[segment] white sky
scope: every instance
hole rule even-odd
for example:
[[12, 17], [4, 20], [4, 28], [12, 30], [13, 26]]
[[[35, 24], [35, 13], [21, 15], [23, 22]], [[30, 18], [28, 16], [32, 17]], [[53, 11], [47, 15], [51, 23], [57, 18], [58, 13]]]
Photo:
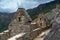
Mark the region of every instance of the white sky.
[[14, 12], [19, 8], [23, 8], [28, 9], [36, 7], [41, 4], [46, 3], [54, 0], [0, 0], [0, 12]]

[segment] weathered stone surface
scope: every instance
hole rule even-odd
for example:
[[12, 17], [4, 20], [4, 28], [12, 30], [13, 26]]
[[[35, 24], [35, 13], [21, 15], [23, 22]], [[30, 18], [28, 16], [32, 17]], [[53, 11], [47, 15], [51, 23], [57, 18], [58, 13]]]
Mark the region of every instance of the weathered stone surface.
[[5, 31], [1, 33], [0, 34], [0, 40], [7, 40], [10, 36], [10, 32], [9, 31]]
[[[31, 32], [30, 25], [30, 24], [32, 20], [28, 14], [25, 10], [26, 9], [21, 8], [19, 9], [18, 9], [14, 17], [9, 25], [8, 30], [10, 31], [8, 33], [6, 32], [1, 35], [0, 36], [1, 39], [0, 40], [7, 40], [7, 39], [20, 33], [26, 33], [25, 37], [28, 38], [29, 36], [30, 30]], [[16, 38], [16, 40], [17, 40], [17, 39]], [[19, 38], [19, 40], [20, 40], [20, 39]], [[21, 40], [22, 40], [22, 39], [21, 38]], [[28, 39], [27, 38], [27, 40], [28, 40]]]
[[54, 18], [51, 22], [52, 26], [52, 29], [45, 38], [44, 40], [60, 40], [60, 9], [59, 8], [60, 6], [56, 8], [57, 9], [52, 10], [53, 15], [56, 14]]
[[58, 22], [58, 18], [53, 22], [52, 27], [51, 33], [50, 31], [49, 33], [45, 38], [44, 40], [60, 40], [60, 21], [59, 23], [60, 19]]
[[19, 9], [18, 9], [16, 14], [15, 14], [14, 18], [10, 24], [9, 27], [10, 32], [11, 30], [11, 36], [13, 36], [22, 32], [30, 32], [30, 27], [31, 19], [27, 12], [26, 13], [25, 9], [21, 8]]

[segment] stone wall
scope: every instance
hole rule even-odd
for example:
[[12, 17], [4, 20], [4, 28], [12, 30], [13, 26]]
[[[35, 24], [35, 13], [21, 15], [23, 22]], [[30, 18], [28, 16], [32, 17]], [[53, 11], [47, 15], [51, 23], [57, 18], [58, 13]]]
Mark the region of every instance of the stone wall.
[[[39, 21], [40, 23], [43, 19], [44, 23], [43, 21], [44, 25], [44, 28], [43, 26], [37, 26], [37, 24], [32, 24], [31, 25], [31, 20], [29, 16], [25, 10], [23, 9], [19, 9], [17, 12], [17, 14], [15, 14], [14, 18], [11, 22], [8, 28], [9, 31], [7, 32], [3, 32], [3, 35], [2, 33], [0, 37], [1, 39], [2, 40], [7, 40], [7, 39], [12, 37], [21, 33], [26, 33], [26, 34], [20, 37], [14, 39], [17, 40], [32, 40], [38, 36], [43, 30], [41, 29], [43, 29], [47, 26], [46, 25], [44, 18], [43, 18], [41, 21], [39, 17]], [[37, 20], [38, 22], [38, 19]], [[38, 24], [39, 25], [39, 22]]]
[[0, 34], [0, 40], [8, 40], [6, 39], [10, 38], [10, 34], [9, 30], [7, 31], [7, 30], [1, 33]]

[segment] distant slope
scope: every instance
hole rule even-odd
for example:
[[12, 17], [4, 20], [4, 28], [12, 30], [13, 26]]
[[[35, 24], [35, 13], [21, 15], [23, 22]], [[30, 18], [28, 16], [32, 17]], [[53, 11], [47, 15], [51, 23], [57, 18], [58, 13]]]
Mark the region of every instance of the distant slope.
[[36, 18], [38, 14], [42, 13], [46, 13], [50, 11], [55, 8], [56, 8], [56, 4], [60, 4], [60, 0], [55, 0], [57, 1], [53, 1], [45, 4], [42, 4], [37, 7], [32, 9], [28, 9], [27, 11], [33, 20], [34, 19]]
[[2, 13], [0, 13], [0, 32], [1, 32], [7, 29], [10, 22], [14, 14]]

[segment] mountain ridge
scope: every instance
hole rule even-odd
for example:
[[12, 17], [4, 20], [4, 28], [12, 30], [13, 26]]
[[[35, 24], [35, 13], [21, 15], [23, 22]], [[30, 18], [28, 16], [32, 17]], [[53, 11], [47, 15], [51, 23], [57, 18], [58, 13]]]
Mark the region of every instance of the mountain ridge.
[[[55, 1], [50, 2], [45, 4], [42, 4], [37, 7], [33, 9], [30, 9], [26, 10], [29, 14], [33, 20], [38, 17], [38, 15], [42, 13], [46, 13], [50, 11], [55, 8], [56, 8], [56, 5], [60, 4], [60, 1], [55, 0]], [[1, 32], [7, 29], [9, 24], [11, 21], [15, 13], [1, 13], [0, 11], [0, 32]]]

